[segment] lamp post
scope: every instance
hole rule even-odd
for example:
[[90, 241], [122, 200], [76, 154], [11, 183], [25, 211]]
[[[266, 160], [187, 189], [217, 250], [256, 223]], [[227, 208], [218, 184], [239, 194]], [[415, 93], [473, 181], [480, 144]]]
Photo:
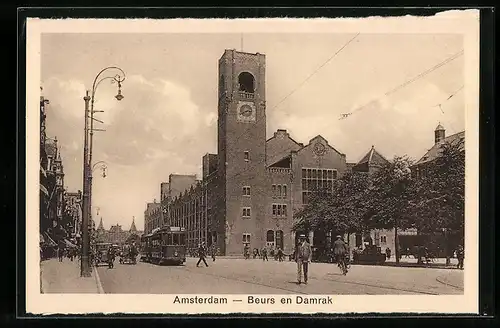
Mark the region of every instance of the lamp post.
[[[83, 203], [82, 208], [83, 212], [82, 227], [82, 250], [81, 273], [82, 277], [91, 277], [91, 269], [89, 260], [90, 244], [90, 240], [89, 227], [91, 210], [92, 176], [93, 167], [92, 163], [92, 147], [94, 131], [104, 131], [103, 129], [94, 129], [94, 121], [103, 122], [94, 118], [94, 113], [104, 111], [98, 111], [94, 110], [95, 95], [97, 88], [102, 81], [110, 79], [112, 83], [118, 83], [118, 92], [115, 97], [119, 102], [124, 98], [121, 92], [121, 84], [125, 79], [125, 72], [119, 67], [110, 66], [105, 68], [98, 73], [94, 80], [92, 88], [91, 95], [87, 90], [84, 98], [85, 104], [85, 116], [84, 139], [83, 174]], [[112, 76], [101, 76], [105, 72], [110, 70], [116, 70], [120, 72]], [[101, 163], [97, 161], [96, 165]]]

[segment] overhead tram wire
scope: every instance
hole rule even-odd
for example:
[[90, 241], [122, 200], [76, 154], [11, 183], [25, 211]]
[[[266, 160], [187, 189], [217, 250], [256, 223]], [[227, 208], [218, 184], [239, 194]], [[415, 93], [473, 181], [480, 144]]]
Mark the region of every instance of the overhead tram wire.
[[[459, 88], [449, 96], [443, 101], [431, 107], [439, 107], [439, 108], [443, 115], [445, 113], [442, 107], [443, 105], [456, 95], [464, 88], [464, 85], [463, 85]], [[455, 134], [456, 132], [456, 131], [452, 123], [448, 120], [447, 125], [448, 123]]]
[[[284, 97], [270, 109], [272, 111], [280, 105], [287, 99], [297, 91], [309, 80], [324, 67], [334, 58], [341, 52], [361, 34], [358, 32], [355, 36], [350, 39], [340, 48], [322, 64], [305, 79], [294, 89]], [[249, 129], [246, 129], [242, 134], [238, 135], [235, 139], [237, 141], [247, 133]], [[255, 124], [260, 123], [263, 118], [256, 120]], [[243, 173], [238, 173], [240, 174], [236, 174], [231, 178], [237, 177]], [[229, 159], [233, 159], [235, 157], [229, 157]]]
[[[434, 106], [432, 107], [440, 106], [444, 104], [446, 102], [452, 98], [465, 87], [464, 86], [463, 84], [461, 87], [454, 92], [442, 102], [437, 104]], [[445, 112], [440, 108], [443, 113]]]
[[[410, 84], [427, 75], [441, 67], [449, 63], [458, 58], [464, 54], [464, 50], [462, 50], [448, 58], [423, 72], [392, 89], [384, 94], [384, 96], [388, 96], [396, 92]], [[350, 112], [342, 114], [339, 120], [345, 119], [349, 117], [353, 114], [357, 112], [367, 108], [367, 106], [377, 100], [381, 99], [382, 97], [376, 99], [371, 101], [364, 105], [357, 108]]]

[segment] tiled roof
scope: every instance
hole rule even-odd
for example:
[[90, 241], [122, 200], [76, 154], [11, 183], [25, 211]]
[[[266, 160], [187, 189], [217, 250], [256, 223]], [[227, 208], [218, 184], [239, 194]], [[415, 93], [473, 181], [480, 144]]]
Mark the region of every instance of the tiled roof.
[[372, 146], [372, 147], [368, 152], [355, 166], [362, 165], [360, 164], [377, 165], [382, 165], [388, 162], [388, 161], [385, 157], [375, 150], [374, 146]]
[[427, 151], [426, 154], [415, 164], [417, 165], [435, 160], [440, 154], [440, 147], [445, 143], [451, 143], [462, 142], [461, 146], [464, 151], [465, 139], [465, 131], [463, 131], [452, 135], [451, 135], [438, 142], [434, 144], [432, 148]]

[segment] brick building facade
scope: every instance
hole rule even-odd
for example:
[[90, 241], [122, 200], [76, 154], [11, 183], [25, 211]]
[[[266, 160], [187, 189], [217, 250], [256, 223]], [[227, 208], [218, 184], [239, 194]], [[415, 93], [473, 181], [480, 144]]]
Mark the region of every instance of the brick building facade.
[[293, 223], [293, 211], [302, 207], [306, 203], [313, 186], [332, 186], [334, 180], [347, 170], [346, 156], [331, 145], [321, 136], [317, 136], [304, 145], [295, 141], [286, 130], [279, 129], [268, 139], [266, 135], [265, 55], [257, 53], [253, 54], [227, 49], [219, 60], [218, 153], [204, 155], [202, 161], [202, 179], [197, 181], [196, 176], [171, 175], [168, 182], [161, 183], [161, 205], [153, 206], [164, 219], [158, 219], [150, 202], [145, 213], [145, 231], [149, 232], [163, 224], [186, 227], [188, 247], [195, 247], [203, 241], [210, 245], [215, 243], [222, 253], [228, 255], [240, 255], [246, 242], [251, 247], [275, 246], [291, 252], [296, 238], [291, 230]]

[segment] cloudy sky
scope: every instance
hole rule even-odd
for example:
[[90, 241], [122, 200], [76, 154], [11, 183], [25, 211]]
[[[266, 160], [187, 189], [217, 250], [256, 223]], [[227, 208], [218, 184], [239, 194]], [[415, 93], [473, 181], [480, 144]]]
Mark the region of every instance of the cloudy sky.
[[[137, 227], [143, 229], [143, 214], [146, 203], [159, 198], [160, 182], [167, 181], [170, 173], [201, 174], [201, 156], [207, 152], [216, 153], [217, 73], [218, 60], [225, 49], [241, 49], [241, 34], [44, 34], [42, 38], [41, 59], [43, 95], [49, 99], [47, 126], [49, 136], [58, 138], [62, 149], [67, 188], [71, 191], [81, 189], [82, 178], [84, 95], [101, 69], [108, 66], [119, 66], [128, 74], [121, 90], [125, 98], [120, 102], [114, 100], [117, 86], [105, 81], [98, 87], [94, 109], [106, 111], [95, 116], [105, 122], [96, 126], [107, 131], [95, 133], [93, 161], [107, 161], [109, 174], [104, 179], [95, 174], [93, 189], [94, 217], [98, 208], [106, 228], [117, 223], [128, 229], [134, 215]], [[361, 34], [340, 53], [324, 65], [355, 34], [243, 34], [243, 51], [266, 53], [267, 130], [269, 136], [279, 128], [287, 129], [296, 141], [306, 143], [317, 135], [322, 135], [350, 161], [357, 161], [374, 145], [386, 158], [406, 154], [417, 160], [433, 143], [433, 130], [440, 121], [451, 135], [464, 129], [464, 103], [463, 90], [447, 101], [447, 98], [463, 86], [463, 55], [388, 96], [384, 94], [463, 50], [462, 35], [455, 34]], [[355, 112], [345, 120], [339, 120], [340, 114]]]

